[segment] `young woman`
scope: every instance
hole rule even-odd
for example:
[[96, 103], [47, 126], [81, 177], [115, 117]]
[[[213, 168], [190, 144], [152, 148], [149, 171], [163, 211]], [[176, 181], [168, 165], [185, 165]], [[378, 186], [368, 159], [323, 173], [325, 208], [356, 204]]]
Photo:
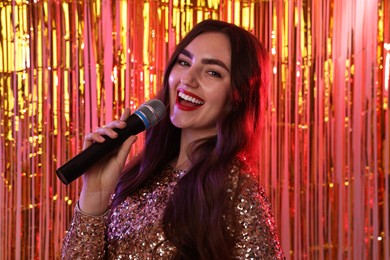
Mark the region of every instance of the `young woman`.
[[[269, 203], [257, 181], [256, 160], [259, 155], [258, 143], [261, 118], [265, 100], [268, 66], [267, 53], [255, 37], [248, 32], [234, 25], [219, 21], [208, 20], [197, 24], [178, 45], [167, 66], [162, 89], [157, 97], [167, 106], [167, 114], [160, 123], [146, 133], [145, 147], [141, 155], [135, 158], [123, 169], [129, 150], [137, 138], [133, 135], [121, 147], [118, 153], [97, 164], [83, 176], [83, 186], [71, 225], [64, 241], [62, 256], [68, 259], [82, 258], [179, 259], [218, 259], [241, 258], [276, 259], [283, 257]], [[103, 135], [116, 138], [113, 128], [123, 128], [130, 112], [127, 108], [120, 119], [85, 136], [85, 148], [95, 142], [104, 142]]]

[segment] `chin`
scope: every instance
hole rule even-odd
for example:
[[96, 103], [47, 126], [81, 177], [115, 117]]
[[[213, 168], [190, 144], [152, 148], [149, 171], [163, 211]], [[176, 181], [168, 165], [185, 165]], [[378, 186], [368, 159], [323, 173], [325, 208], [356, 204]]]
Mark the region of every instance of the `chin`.
[[180, 122], [177, 121], [179, 120], [176, 120], [174, 116], [171, 115], [170, 118], [171, 123], [176, 127], [178, 128], [182, 128]]

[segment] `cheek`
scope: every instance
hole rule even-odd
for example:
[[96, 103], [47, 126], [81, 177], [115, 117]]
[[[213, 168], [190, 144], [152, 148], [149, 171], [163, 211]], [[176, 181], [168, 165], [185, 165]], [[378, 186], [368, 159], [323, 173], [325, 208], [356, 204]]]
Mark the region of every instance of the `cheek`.
[[174, 93], [176, 88], [175, 85], [176, 87], [174, 79], [171, 75], [173, 74], [171, 74], [168, 79], [169, 92], [170, 100], [171, 101], [173, 93]]
[[172, 74], [173, 73], [171, 73], [168, 78], [168, 82], [170, 89], [171, 87], [172, 85], [173, 87], [174, 77]]
[[168, 82], [170, 94], [173, 92], [175, 92], [178, 84], [179, 82], [179, 80], [177, 78], [175, 73], [173, 72], [171, 72], [170, 76], [169, 74]]
[[178, 70], [177, 70], [175, 66], [174, 66], [170, 72], [169, 76], [168, 77], [168, 82], [170, 86], [174, 86], [179, 82], [180, 74]]
[[171, 104], [171, 108], [173, 106], [176, 101], [176, 89], [173, 87], [169, 86], [169, 103]]
[[219, 118], [223, 118], [229, 114], [232, 108], [232, 104], [230, 92], [228, 90], [227, 93], [225, 92], [223, 97], [220, 97], [220, 104], [219, 108], [220, 110], [218, 116], [219, 114]]
[[226, 110], [226, 108], [230, 107], [231, 103], [231, 91], [229, 87], [228, 86], [224, 86], [222, 87], [218, 87], [219, 91], [213, 91], [210, 95], [214, 101], [214, 104], [218, 104], [218, 108], [222, 110]]

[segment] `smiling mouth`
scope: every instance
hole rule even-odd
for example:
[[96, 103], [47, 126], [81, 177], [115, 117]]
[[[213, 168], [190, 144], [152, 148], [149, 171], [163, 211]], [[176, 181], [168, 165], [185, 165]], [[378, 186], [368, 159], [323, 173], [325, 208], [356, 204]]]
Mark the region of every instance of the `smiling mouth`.
[[201, 99], [192, 94], [186, 93], [185, 94], [184, 90], [179, 89], [177, 95], [177, 105], [181, 110], [190, 111], [198, 108], [204, 104], [205, 102]]

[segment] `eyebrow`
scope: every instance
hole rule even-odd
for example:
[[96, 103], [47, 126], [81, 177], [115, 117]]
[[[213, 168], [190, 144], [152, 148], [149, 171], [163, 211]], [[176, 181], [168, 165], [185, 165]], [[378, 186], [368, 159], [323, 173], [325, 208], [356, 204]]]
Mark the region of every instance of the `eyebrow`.
[[[226, 65], [225, 64], [225, 63], [218, 59], [208, 58], [203, 58], [201, 61], [202, 64], [206, 64], [217, 65], [223, 68], [230, 73], [230, 71]], [[180, 53], [186, 56], [191, 59], [193, 58], [193, 54], [187, 50], [185, 49], [183, 49]]]

